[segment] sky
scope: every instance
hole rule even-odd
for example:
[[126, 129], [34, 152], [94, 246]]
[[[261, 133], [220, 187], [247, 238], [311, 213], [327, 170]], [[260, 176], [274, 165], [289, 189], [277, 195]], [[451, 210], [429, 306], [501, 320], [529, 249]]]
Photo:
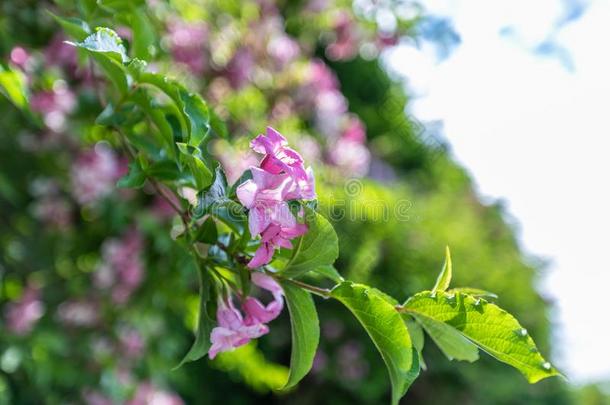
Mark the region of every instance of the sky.
[[500, 199], [505, 202], [511, 221], [516, 220], [521, 244], [525, 252], [550, 261], [539, 286], [541, 292], [555, 300], [557, 310], [551, 318], [556, 325], [554, 361], [573, 383], [583, 383], [610, 378], [610, 262], [605, 255], [610, 249], [610, 45], [610, 0], [425, 0], [423, 4], [429, 13], [449, 18], [461, 42], [442, 60], [431, 45], [403, 45], [386, 56], [390, 68], [405, 76], [410, 93], [417, 95], [409, 110], [420, 122], [442, 120], [444, 136], [455, 158], [470, 171], [483, 198], [489, 200]]

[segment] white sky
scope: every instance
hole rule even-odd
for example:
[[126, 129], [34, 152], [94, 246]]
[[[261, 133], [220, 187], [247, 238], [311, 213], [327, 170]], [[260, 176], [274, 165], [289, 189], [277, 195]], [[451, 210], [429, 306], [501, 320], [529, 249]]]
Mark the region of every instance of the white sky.
[[[389, 56], [390, 66], [408, 77], [408, 86], [419, 95], [411, 110], [419, 120], [443, 120], [444, 135], [450, 143], [455, 157], [472, 172], [482, 195], [506, 200], [510, 214], [520, 222], [520, 238], [526, 251], [552, 260], [549, 273], [542, 283], [542, 290], [556, 300], [558, 305], [555, 361], [573, 383], [610, 378], [610, 262], [606, 255], [610, 249], [610, 99], [610, 0], [593, 0], [583, 15], [560, 29], [555, 38], [572, 56], [575, 70], [569, 71], [556, 59], [537, 55], [529, 50], [546, 38], [563, 12], [562, 0], [424, 0], [427, 11], [450, 17], [462, 41], [447, 60], [437, 63], [430, 49], [400, 48]], [[500, 35], [500, 29], [511, 26], [517, 35], [510, 38]]]

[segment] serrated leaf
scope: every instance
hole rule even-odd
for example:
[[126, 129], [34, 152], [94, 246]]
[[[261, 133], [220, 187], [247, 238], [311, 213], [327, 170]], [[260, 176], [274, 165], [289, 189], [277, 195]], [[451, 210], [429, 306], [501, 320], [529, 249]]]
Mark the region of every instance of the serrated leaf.
[[381, 355], [388, 369], [392, 386], [392, 404], [397, 404], [419, 374], [418, 354], [412, 343], [408, 330], [401, 316], [396, 310], [394, 304], [386, 300], [386, 295], [375, 289], [364, 285], [347, 282], [343, 282], [331, 291], [331, 296], [341, 302], [352, 312], [368, 333]]
[[446, 291], [450, 284], [452, 276], [452, 265], [450, 251], [447, 245], [446, 250], [445, 262], [442, 269], [432, 290], [433, 292], [440, 291]]
[[85, 50], [98, 64], [104, 72], [117, 88], [121, 94], [126, 94], [129, 87], [130, 81], [127, 70], [122, 64], [129, 60], [124, 47], [120, 38], [114, 31], [108, 28], [98, 27], [95, 33], [90, 35], [80, 42], [66, 42], [72, 45]]
[[129, 61], [125, 48], [119, 35], [114, 31], [109, 28], [103, 27], [98, 27], [93, 34], [90, 35], [80, 42], [74, 43], [73, 44], [78, 47], [92, 52], [104, 54], [118, 62], [121, 63]]
[[456, 360], [473, 362], [479, 359], [478, 351], [478, 347], [465, 337], [458, 331], [445, 323], [436, 321], [425, 316], [413, 315], [414, 317], [421, 325], [446, 357], [450, 360]]
[[321, 266], [332, 265], [338, 257], [338, 238], [331, 224], [323, 217], [309, 208], [304, 208], [306, 223], [308, 226], [308, 230], [306, 234], [299, 238], [295, 245], [293, 255], [281, 273], [285, 277], [293, 278], [301, 276]]
[[87, 36], [91, 34], [91, 30], [88, 24], [84, 21], [80, 19], [72, 17], [64, 17], [58, 16], [48, 11], [51, 16], [59, 23], [64, 31], [71, 37], [79, 41], [84, 40]]
[[6, 69], [6, 70], [0, 66], [0, 93], [4, 95], [11, 102], [17, 107], [21, 109], [25, 108], [28, 102], [27, 93], [26, 79], [24, 74], [18, 70]]
[[195, 341], [176, 369], [180, 367], [184, 364], [191, 361], [195, 361], [206, 355], [211, 346], [210, 335], [215, 324], [208, 314], [208, 304], [211, 299], [211, 278], [204, 268], [198, 268], [199, 282], [199, 289], [200, 301], [198, 318], [198, 322], [195, 334]]
[[281, 389], [288, 389], [295, 386], [311, 369], [318, 346], [320, 333], [318, 315], [312, 298], [310, 293], [288, 282], [282, 282], [286, 301], [290, 315], [291, 321], [292, 341], [290, 369], [287, 381]]
[[146, 181], [146, 174], [142, 170], [139, 164], [135, 162], [129, 163], [129, 170], [127, 174], [118, 180], [117, 187], [126, 188], [139, 188], [143, 186]]
[[410, 298], [403, 306], [406, 312], [416, 317], [425, 317], [435, 321], [443, 323], [455, 329], [483, 350], [499, 360], [516, 368], [523, 374], [530, 383], [534, 383], [542, 379], [553, 376], [560, 375], [540, 354], [533, 340], [515, 318], [497, 306], [482, 299], [458, 293], [454, 295], [443, 292], [432, 293], [428, 292], [421, 292]]
[[460, 293], [470, 295], [474, 297], [478, 297], [487, 298], [497, 299], [499, 297], [495, 293], [480, 289], [476, 288], [465, 287], [455, 288], [446, 291], [451, 294]]
[[127, 70], [132, 77], [136, 80], [138, 80], [142, 73], [144, 73], [147, 67], [147, 62], [141, 59], [135, 58], [129, 62], [127, 66]]

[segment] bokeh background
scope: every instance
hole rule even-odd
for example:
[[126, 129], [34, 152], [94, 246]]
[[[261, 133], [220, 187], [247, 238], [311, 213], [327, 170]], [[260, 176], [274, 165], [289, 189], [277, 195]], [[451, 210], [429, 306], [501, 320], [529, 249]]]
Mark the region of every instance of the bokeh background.
[[[456, 285], [480, 287], [498, 293], [500, 304], [518, 317], [547, 356], [551, 352], [570, 380], [550, 379], [531, 386], [516, 371], [485, 356], [475, 364], [449, 362], [431, 343], [424, 348], [427, 367], [403, 401], [407, 403], [522, 404], [608, 404], [605, 382], [610, 359], [602, 344], [594, 355], [565, 356], [576, 342], [594, 333], [603, 342], [603, 328], [564, 336], [582, 318], [603, 323], [603, 292], [576, 282], [579, 260], [563, 261], [565, 267], [551, 272], [549, 259], [532, 253], [554, 255], [593, 240], [586, 230], [545, 212], [563, 207], [566, 189], [574, 199], [590, 202], [592, 190], [605, 188], [599, 167], [574, 175], [582, 132], [598, 134], [582, 112], [565, 130], [548, 100], [587, 94], [588, 87], [580, 88], [578, 45], [564, 45], [563, 28], [609, 8], [580, 2], [484, 2], [447, 4], [443, 2], [310, 0], [297, 1], [249, 0], [48, 1], [4, 0], [0, 4], [0, 84], [18, 77], [25, 89], [0, 98], [0, 404], [218, 403], [369, 404], [387, 403], [389, 382], [381, 360], [359, 326], [344, 309], [332, 302], [318, 301], [323, 335], [312, 373], [291, 393], [272, 392], [286, 378], [290, 347], [290, 330], [287, 313], [271, 325], [273, 332], [256, 342], [211, 361], [205, 358], [172, 371], [190, 345], [197, 312], [197, 279], [171, 237], [179, 221], [152, 189], [118, 190], [114, 184], [126, 172], [126, 158], [105, 138], [104, 127], [95, 125], [104, 86], [99, 74], [71, 48], [49, 11], [117, 29], [132, 53], [150, 61], [151, 68], [178, 77], [203, 95], [228, 125], [232, 141], [212, 144], [233, 182], [256, 158], [248, 153], [248, 140], [270, 124], [279, 129], [316, 169], [321, 211], [332, 219], [339, 235], [341, 254], [336, 266], [345, 277], [374, 285], [400, 300], [433, 284], [447, 244], [453, 251]], [[534, 244], [572, 231], [577, 236], [549, 249]], [[581, 101], [571, 101], [560, 114], [581, 111]], [[149, 46], [133, 49], [134, 37], [145, 38]], [[571, 76], [575, 93], [561, 92]], [[189, 205], [190, 190], [183, 190], [181, 204]], [[580, 182], [594, 172], [600, 183]], [[581, 248], [583, 263], [597, 265]], [[593, 300], [562, 316], [588, 297]], [[530, 222], [544, 213], [549, 222]], [[531, 234], [519, 232], [518, 219]]]

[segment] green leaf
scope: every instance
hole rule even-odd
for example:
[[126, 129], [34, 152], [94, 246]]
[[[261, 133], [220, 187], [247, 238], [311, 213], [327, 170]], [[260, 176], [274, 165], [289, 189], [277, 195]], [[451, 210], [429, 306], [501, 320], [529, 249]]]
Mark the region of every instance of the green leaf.
[[0, 66], [0, 92], [11, 102], [17, 107], [21, 109], [25, 108], [27, 104], [27, 92], [26, 79], [24, 74], [18, 70], [6, 69], [6, 70]]
[[97, 5], [101, 8], [105, 9], [110, 12], [130, 11], [135, 7], [137, 7], [145, 5], [145, 0], [97, 0]]
[[105, 27], [98, 27], [94, 33], [88, 36], [80, 42], [72, 44], [80, 48], [96, 53], [101, 53], [111, 58], [120, 63], [127, 62], [129, 59], [121, 39], [115, 31]]
[[176, 154], [176, 146], [174, 142], [173, 131], [171, 126], [168, 121], [163, 108], [159, 108], [147, 92], [142, 89], [140, 89], [131, 96], [131, 100], [146, 114], [158, 129], [160, 141], [169, 158], [175, 158]]
[[211, 299], [211, 279], [207, 271], [203, 268], [198, 268], [200, 304], [199, 308], [198, 323], [195, 335], [195, 340], [189, 351], [175, 369], [179, 368], [184, 364], [191, 361], [195, 361], [201, 358], [207, 354], [211, 346], [210, 335], [215, 324], [208, 314], [208, 305]]
[[129, 172], [124, 176], [117, 181], [117, 186], [123, 188], [139, 188], [143, 186], [146, 180], [146, 174], [142, 170], [139, 164], [135, 162], [129, 163]]
[[178, 180], [183, 176], [178, 166], [175, 161], [169, 160], [162, 160], [151, 163], [146, 169], [146, 174], [151, 177], [164, 181], [174, 181]]
[[135, 57], [145, 60], [147, 60], [152, 56], [150, 51], [155, 41], [155, 33], [153, 25], [148, 16], [143, 8], [137, 8], [131, 12], [131, 20], [133, 31], [133, 50]]
[[312, 274], [327, 278], [338, 283], [343, 282], [344, 279], [333, 265], [325, 265], [317, 268], [313, 270]]
[[224, 172], [220, 166], [218, 166], [215, 171], [214, 179], [212, 183], [209, 187], [198, 194], [198, 205], [196, 210], [195, 217], [199, 217], [212, 212], [216, 206], [220, 206], [228, 201], [227, 194], [227, 181]]
[[179, 93], [180, 99], [182, 103], [184, 115], [188, 119], [190, 131], [189, 145], [195, 146], [199, 146], [210, 131], [208, 106], [198, 94], [188, 92], [185, 88], [180, 88]]
[[496, 294], [488, 291], [476, 288], [464, 287], [459, 288], [454, 288], [446, 291], [451, 294], [460, 293], [470, 295], [476, 297], [489, 298], [493, 299], [497, 299], [499, 297]]
[[433, 292], [440, 291], [446, 291], [450, 284], [452, 276], [452, 265], [450, 251], [448, 245], [446, 248], [446, 256], [444, 264], [442, 269], [432, 290]]
[[406, 312], [417, 318], [424, 317], [437, 322], [441, 322], [455, 329], [483, 350], [499, 360], [520, 370], [530, 383], [534, 383], [542, 379], [553, 376], [560, 375], [540, 354], [533, 340], [515, 318], [497, 306], [482, 299], [459, 293], [454, 295], [443, 292], [432, 293], [428, 292], [421, 292], [407, 300], [403, 307]]
[[414, 317], [421, 325], [439, 348], [449, 360], [460, 360], [473, 362], [479, 359], [478, 350], [477, 346], [465, 337], [458, 331], [445, 323], [436, 321], [425, 316], [413, 315]]
[[403, 313], [403, 318], [407, 327], [410, 336], [414, 347], [418, 353], [419, 361], [420, 365], [423, 370], [426, 370], [427, 367], [424, 361], [423, 356], [423, 350], [425, 342], [424, 332], [421, 326], [409, 316]]
[[138, 80], [141, 75], [141, 74], [145, 72], [148, 65], [147, 64], [144, 60], [136, 58], [134, 58], [129, 62], [127, 66], [127, 70], [132, 77], [137, 80]]
[[282, 389], [288, 389], [295, 386], [310, 370], [312, 366], [318, 345], [320, 333], [318, 315], [311, 295], [306, 291], [288, 282], [281, 282], [283, 288], [291, 320], [292, 341], [290, 370], [287, 381]]
[[218, 234], [216, 225], [213, 219], [210, 216], [198, 229], [195, 235], [195, 240], [199, 242], [210, 244], [216, 243], [218, 239]]
[[332, 265], [338, 257], [338, 238], [332, 226], [326, 219], [309, 208], [304, 208], [306, 221], [308, 226], [308, 230], [306, 234], [300, 237], [294, 248], [294, 252], [292, 257], [286, 266], [282, 271], [282, 276], [292, 278], [301, 276], [321, 266]]
[[87, 36], [91, 34], [91, 30], [88, 24], [84, 21], [80, 19], [71, 17], [61, 17], [54, 14], [48, 11], [51, 16], [59, 23], [68, 36], [72, 37], [78, 41], [84, 40]]
[[214, 111], [215, 110], [209, 109], [210, 121], [210, 126], [215, 135], [224, 138], [228, 138], [228, 131], [226, 125]]
[[201, 156], [201, 152], [198, 148], [182, 143], [176, 143], [182, 157], [190, 170], [198, 190], [204, 189], [211, 184], [213, 177], [212, 173], [203, 160]]
[[412, 343], [408, 330], [401, 316], [396, 310], [394, 304], [387, 300], [386, 295], [375, 289], [364, 285], [347, 282], [343, 282], [331, 291], [331, 296], [341, 302], [352, 312], [368, 333], [381, 355], [388, 369], [392, 386], [392, 403], [396, 405], [419, 374], [418, 354]]
[[184, 124], [188, 132], [188, 144], [192, 146], [199, 146], [209, 132], [210, 129], [208, 108], [204, 100], [197, 94], [189, 92], [186, 88], [179, 83], [164, 76], [152, 73], [143, 73], [140, 78], [140, 82], [154, 86], [167, 95], [175, 104], [178, 108], [181, 114], [181, 124]]
[[120, 38], [115, 32], [108, 28], [98, 27], [95, 33], [90, 35], [80, 42], [68, 42], [69, 44], [85, 50], [98, 64], [104, 72], [117, 88], [121, 94], [126, 94], [129, 88], [130, 80], [126, 68], [122, 65], [129, 60], [124, 47]]

